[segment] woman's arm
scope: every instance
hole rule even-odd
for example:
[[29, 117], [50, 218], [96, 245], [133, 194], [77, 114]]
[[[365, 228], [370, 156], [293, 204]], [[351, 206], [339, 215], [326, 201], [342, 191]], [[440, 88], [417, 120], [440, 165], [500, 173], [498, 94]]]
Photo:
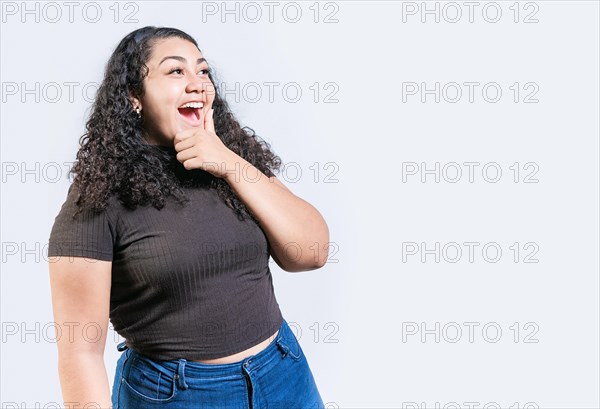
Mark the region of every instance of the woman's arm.
[[89, 408], [112, 408], [111, 396], [107, 374], [103, 358], [108, 326], [112, 262], [78, 257], [59, 256], [49, 258], [49, 268], [53, 310], [55, 323], [60, 330], [57, 334], [58, 360], [58, 369], [64, 403], [70, 403], [70, 407], [84, 407], [90, 402]]
[[269, 178], [250, 163], [225, 146], [216, 133], [213, 119], [214, 111], [212, 108], [208, 115], [204, 116], [201, 109], [201, 122], [203, 126], [185, 130], [176, 134], [173, 145], [177, 151], [177, 159], [188, 169], [203, 169], [225, 180], [259, 222], [268, 239], [270, 252], [277, 264], [286, 271], [295, 272], [317, 269], [324, 265], [328, 256], [329, 234], [327, 224], [321, 215], [312, 205], [295, 195], [275, 177]]
[[268, 239], [270, 251], [273, 258], [284, 271], [295, 272], [317, 269], [325, 264], [328, 255], [329, 239], [329, 232], [327, 224], [321, 214], [310, 204], [294, 194], [281, 182], [274, 176], [269, 178], [247, 161], [231, 151], [230, 161], [226, 165], [227, 172], [224, 178], [257, 219]]

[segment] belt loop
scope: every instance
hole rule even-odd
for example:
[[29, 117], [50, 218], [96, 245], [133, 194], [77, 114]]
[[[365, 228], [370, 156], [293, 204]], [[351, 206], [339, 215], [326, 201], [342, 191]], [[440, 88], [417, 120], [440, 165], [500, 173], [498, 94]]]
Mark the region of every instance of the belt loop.
[[117, 350], [121, 352], [127, 350], [128, 348], [127, 344], [126, 346], [126, 341], [123, 341], [117, 345]]
[[176, 380], [177, 379], [179, 388], [184, 390], [188, 388], [188, 386], [186, 382], [185, 381], [185, 373], [184, 375], [185, 369], [186, 359], [181, 358], [183, 359], [179, 359], [179, 363], [178, 367], [177, 372], [175, 375]]
[[282, 350], [282, 357], [284, 357], [288, 354], [289, 350], [289, 348], [280, 341], [282, 340], [277, 340], [276, 343], [278, 347]]

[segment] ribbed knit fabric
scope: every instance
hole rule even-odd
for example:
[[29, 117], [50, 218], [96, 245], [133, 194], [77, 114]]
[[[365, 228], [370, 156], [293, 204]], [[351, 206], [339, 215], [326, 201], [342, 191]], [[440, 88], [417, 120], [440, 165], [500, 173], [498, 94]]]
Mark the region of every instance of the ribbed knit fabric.
[[[167, 205], [159, 211], [150, 205], [128, 210], [112, 195], [106, 211], [96, 214], [86, 211], [73, 219], [78, 189], [72, 183], [66, 199], [54, 221], [49, 239], [48, 256], [73, 256], [112, 261], [112, 281], [109, 318], [116, 332], [125, 338], [129, 347], [154, 359], [169, 360], [173, 359], [202, 360], [222, 357], [242, 351], [265, 340], [280, 327], [283, 317], [276, 299], [270, 270], [267, 238], [261, 228], [251, 220], [239, 221], [235, 213], [218, 196], [215, 190], [207, 186], [183, 187], [191, 201], [182, 206], [172, 197], [167, 198]], [[176, 161], [174, 148], [163, 147]]]

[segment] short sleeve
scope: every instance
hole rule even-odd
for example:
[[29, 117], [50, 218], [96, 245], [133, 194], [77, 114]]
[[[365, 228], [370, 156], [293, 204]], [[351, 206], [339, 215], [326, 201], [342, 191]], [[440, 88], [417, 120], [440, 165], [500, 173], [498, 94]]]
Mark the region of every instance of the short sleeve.
[[48, 243], [48, 257], [63, 256], [83, 257], [108, 261], [112, 261], [113, 257], [114, 237], [114, 229], [110, 220], [107, 209], [99, 213], [89, 210], [84, 210], [73, 217], [78, 208], [75, 203], [78, 196], [78, 188], [72, 183], [68, 191], [67, 197], [54, 221]]

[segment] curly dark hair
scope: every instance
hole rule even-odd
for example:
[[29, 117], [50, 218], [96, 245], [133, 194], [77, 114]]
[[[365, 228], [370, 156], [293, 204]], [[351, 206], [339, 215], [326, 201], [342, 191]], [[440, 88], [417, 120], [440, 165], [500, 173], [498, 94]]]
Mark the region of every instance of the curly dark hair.
[[[186, 185], [205, 184], [216, 189], [219, 196], [237, 215], [241, 221], [248, 217], [257, 222], [254, 216], [237, 196], [226, 181], [200, 169], [187, 170], [166, 151], [148, 143], [145, 138], [141, 120], [133, 109], [129, 95], [142, 97], [144, 93], [143, 81], [149, 70], [145, 64], [150, 57], [152, 48], [158, 40], [174, 37], [178, 37], [191, 42], [200, 50], [196, 41], [189, 35], [175, 28], [147, 26], [131, 32], [121, 40], [107, 63], [103, 80], [98, 89], [86, 127], [87, 132], [80, 137], [76, 161], [69, 173], [75, 175], [72, 182], [80, 189], [76, 203], [79, 214], [85, 206], [99, 212], [104, 210], [111, 195], [116, 194], [120, 202], [129, 209], [148, 204], [160, 209], [164, 207], [166, 198], [171, 194], [182, 204], [189, 201], [181, 187]], [[213, 67], [210, 65], [208, 75], [214, 86], [215, 95], [213, 104], [215, 131], [225, 146], [246, 160], [270, 178], [280, 169], [281, 159], [270, 150], [270, 144], [260, 139], [251, 128], [240, 126], [221, 94]]]

